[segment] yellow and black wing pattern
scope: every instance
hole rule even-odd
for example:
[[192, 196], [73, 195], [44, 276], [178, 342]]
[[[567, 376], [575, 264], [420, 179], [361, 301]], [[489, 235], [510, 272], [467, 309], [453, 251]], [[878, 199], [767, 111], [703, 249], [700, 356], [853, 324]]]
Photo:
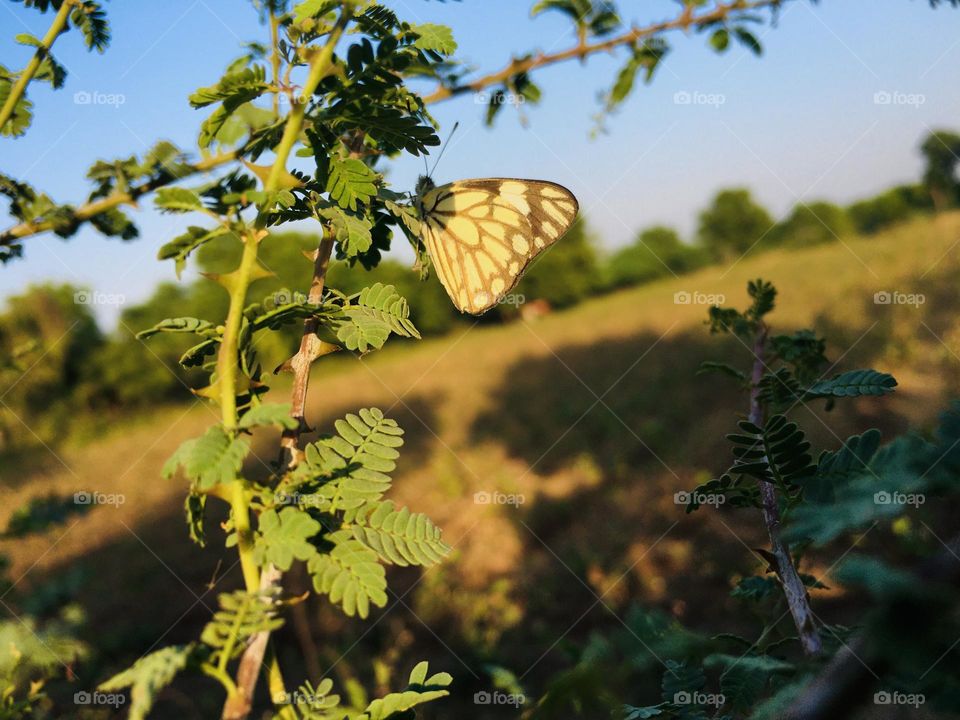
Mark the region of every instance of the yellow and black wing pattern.
[[561, 185], [547, 181], [500, 178], [489, 178], [458, 181], [435, 187], [427, 177], [418, 184], [418, 199], [421, 221], [421, 237], [440, 280], [454, 304], [462, 312], [479, 315], [495, 305], [514, 288], [533, 259], [565, 234], [578, 214], [578, 202], [572, 193]]

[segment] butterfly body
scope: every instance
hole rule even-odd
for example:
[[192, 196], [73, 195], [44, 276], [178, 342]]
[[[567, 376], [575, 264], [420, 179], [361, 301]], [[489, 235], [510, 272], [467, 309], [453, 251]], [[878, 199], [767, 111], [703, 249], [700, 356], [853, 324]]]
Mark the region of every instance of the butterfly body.
[[417, 185], [417, 208], [421, 222], [420, 234], [440, 281], [457, 308], [462, 312], [479, 315], [495, 305], [514, 288], [534, 258], [564, 235], [574, 222], [578, 211], [578, 202], [569, 190], [557, 184], [545, 181], [503, 178], [486, 178], [457, 181], [437, 187], [429, 177], [421, 177]]

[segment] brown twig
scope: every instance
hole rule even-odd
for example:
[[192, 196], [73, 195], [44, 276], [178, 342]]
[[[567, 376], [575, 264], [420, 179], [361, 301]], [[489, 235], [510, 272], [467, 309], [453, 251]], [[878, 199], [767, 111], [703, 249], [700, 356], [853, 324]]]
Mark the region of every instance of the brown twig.
[[423, 99], [428, 103], [438, 102], [467, 92], [477, 92], [493, 85], [500, 85], [519, 74], [526, 73], [539, 68], [575, 59], [583, 59], [590, 55], [613, 50], [619, 47], [631, 45], [645, 38], [672, 30], [687, 30], [725, 21], [731, 13], [780, 6], [788, 0], [735, 0], [720, 4], [710, 11], [694, 16], [690, 5], [676, 18], [633, 29], [615, 37], [592, 43], [585, 43], [579, 40], [574, 46], [554, 53], [538, 53], [522, 59], [514, 59], [501, 70], [484, 75], [474, 80], [451, 86], [441, 86]]
[[[84, 204], [74, 210], [70, 218], [76, 225], [89, 221], [92, 217], [121, 205], [130, 205], [135, 207], [139, 198], [180, 179], [208, 171], [237, 159], [238, 154], [235, 150], [211, 156], [179, 170], [177, 178], [173, 179], [166, 177], [152, 179], [131, 187], [125, 191], [116, 191], [107, 196]], [[27, 237], [54, 230], [60, 224], [50, 220], [34, 220], [17, 224], [8, 228], [0, 233], [0, 247], [9, 246]]]
[[[309, 380], [310, 367], [317, 358], [335, 349], [320, 340], [316, 334], [319, 325], [317, 319], [309, 318], [305, 321], [299, 350], [281, 369], [293, 372], [293, 385], [291, 393], [291, 416], [298, 420], [298, 427], [292, 430], [284, 430], [280, 445], [286, 453], [285, 463], [289, 468], [297, 465], [302, 457], [302, 452], [299, 447], [299, 440], [302, 433], [310, 430], [305, 420], [305, 409]], [[335, 235], [327, 228], [314, 255], [314, 270], [307, 303], [316, 305], [321, 302], [325, 283], [325, 279], [334, 243]]]
[[[777, 489], [771, 482], [759, 481], [762, 504], [762, 511], [776, 565], [776, 571], [781, 583], [790, 613], [794, 621], [804, 652], [808, 655], [818, 655], [823, 647], [817, 631], [806, 588], [796, 568], [788, 548], [781, 538], [781, 521]], [[763, 427], [765, 421], [763, 405], [760, 398], [760, 384], [766, 368], [765, 359], [768, 330], [762, 323], [756, 333], [753, 350], [754, 357], [751, 380], [749, 421], [758, 427]]]
[[[313, 361], [327, 352], [329, 347], [317, 337], [318, 322], [312, 317], [305, 320], [299, 351], [282, 367], [293, 372], [294, 378], [291, 393], [291, 416], [298, 420], [298, 426], [294, 429], [284, 431], [281, 441], [282, 463], [287, 467], [295, 467], [301, 461], [300, 436], [309, 429], [305, 419], [305, 409], [308, 390], [310, 370]], [[225, 705], [222, 720], [242, 720], [248, 716], [251, 709], [256, 684], [267, 649], [270, 637], [270, 631], [262, 631], [252, 637], [241, 659], [237, 674], [238, 702]], [[326, 228], [314, 256], [314, 268], [308, 299], [309, 304], [317, 304], [321, 302], [335, 236], [330, 229]], [[261, 573], [260, 588], [265, 591], [280, 584], [282, 573], [271, 564]]]
[[[871, 634], [868, 629], [863, 634], [844, 646], [792, 704], [784, 720], [831, 720], [835, 718], [850, 717], [855, 709], [866, 702], [880, 677], [889, 669], [889, 662], [871, 647]], [[909, 609], [894, 601], [888, 604], [874, 621], [873, 626], [884, 628], [884, 632], [899, 631], [905, 647], [909, 646], [912, 637], [929, 630], [942, 621], [944, 608]], [[933, 583], [960, 588], [960, 535], [947, 543], [942, 551], [922, 564], [915, 574], [919, 584]], [[911, 622], [905, 623], [901, 620], [905, 611], [910, 614]]]

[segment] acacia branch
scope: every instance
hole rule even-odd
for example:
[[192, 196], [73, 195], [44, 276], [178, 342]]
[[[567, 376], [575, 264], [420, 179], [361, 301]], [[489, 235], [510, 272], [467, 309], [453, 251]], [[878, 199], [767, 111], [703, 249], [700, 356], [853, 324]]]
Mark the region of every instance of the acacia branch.
[[[132, 186], [125, 191], [117, 190], [102, 198], [90, 201], [78, 207], [70, 214], [69, 219], [78, 225], [88, 221], [95, 216], [122, 205], [130, 205], [135, 207], [139, 198], [187, 177], [206, 172], [236, 160], [240, 155], [239, 151], [228, 151], [211, 156], [179, 169], [176, 179], [168, 176], [151, 179]], [[27, 237], [54, 230], [64, 222], [61, 218], [56, 223], [52, 220], [32, 220], [13, 225], [0, 233], [0, 247], [8, 247]]]
[[[780, 7], [786, 0], [733, 0], [718, 5], [711, 10], [695, 15], [690, 5], [676, 18], [633, 29], [616, 37], [590, 43], [581, 38], [573, 47], [554, 53], [539, 53], [523, 59], [514, 59], [502, 69], [465, 83], [439, 87], [424, 98], [424, 103], [431, 104], [444, 101], [465, 93], [478, 91], [491, 86], [501, 84], [518, 74], [570, 60], [583, 60], [591, 54], [610, 51], [666, 31], [696, 29], [727, 20], [732, 13]], [[139, 197], [192, 175], [208, 171], [236, 160], [243, 153], [239, 150], [205, 159], [189, 167], [176, 178], [166, 178], [151, 180], [135, 186], [126, 192], [115, 192], [106, 197], [80, 205], [69, 216], [77, 224], [88, 221], [94, 216], [124, 204], [134, 204]], [[14, 225], [0, 232], [0, 247], [10, 247], [19, 240], [56, 229], [57, 223], [47, 220], [31, 220]]]
[[64, 0], [56, 14], [47, 32], [34, 53], [31, 59], [11, 87], [8, 95], [0, 111], [0, 130], [4, 127], [13, 115], [16, 107], [26, 91], [29, 84], [34, 78], [44, 59], [48, 57], [50, 51], [57, 38], [66, 28], [70, 11], [74, 4], [73, 0]]
[[[221, 715], [224, 720], [242, 720], [250, 715], [257, 680], [270, 637], [268, 632], [262, 631], [251, 638], [237, 671], [237, 693], [228, 696]], [[287, 169], [286, 164], [303, 128], [306, 106], [297, 103], [286, 118], [283, 135], [276, 151], [276, 157], [263, 186], [268, 193], [277, 190]], [[309, 96], [332, 69], [334, 50], [351, 18], [349, 12], [345, 9], [332, 29], [323, 48], [314, 53], [303, 92]], [[315, 263], [314, 281], [309, 295], [318, 299], [322, 296], [325, 275], [334, 238], [330, 230], [326, 230]], [[281, 574], [277, 568], [271, 566], [258, 576], [252, 588], [248, 578], [247, 589], [252, 592], [268, 588], [279, 582]], [[284, 682], [275, 656], [270, 663], [270, 689], [272, 694], [285, 693]], [[294, 403], [299, 403], [301, 416], [306, 397], [309, 368], [308, 362], [303, 371], [302, 383], [294, 383]], [[234, 425], [236, 412], [233, 388], [221, 387], [221, 402], [224, 408], [224, 425], [230, 427], [227, 421], [230, 402], [234, 402], [233, 409]], [[233, 504], [234, 514], [250, 512], [245, 499], [241, 508], [236, 500]], [[282, 707], [278, 714], [282, 717], [294, 716], [289, 707]], [[246, 244], [244, 258], [250, 248], [255, 261], [257, 244]], [[236, 373], [236, 351], [234, 347], [232, 357], [228, 357]], [[310, 326], [310, 335], [315, 339], [316, 323]], [[223, 341], [220, 359], [226, 357]], [[218, 372], [222, 377], [226, 367], [220, 368], [218, 363]], [[305, 323], [304, 335], [307, 335], [309, 319]], [[230, 401], [224, 399], [229, 390]], [[301, 344], [308, 342], [306, 336]], [[321, 251], [326, 253], [321, 260]], [[231, 312], [235, 305], [231, 301]], [[242, 291], [245, 296], [245, 284]]]
[[[878, 675], [882, 677], [889, 669], [890, 663], [877, 649], [871, 641], [877, 634], [868, 628], [850, 643], [846, 643], [793, 703], [784, 720], [831, 720], [835, 718], [850, 717], [855, 709], [867, 703], [871, 692], [877, 685]], [[933, 629], [951, 609], [940, 606], [915, 606], [898, 598], [888, 602], [871, 624], [873, 628], [882, 628], [883, 633], [893, 632], [904, 648], [910, 648], [915, 642], [915, 638]], [[940, 553], [922, 563], [915, 573], [918, 586], [934, 584], [956, 588], [960, 586], [960, 535], [947, 542]]]
[[[781, 521], [777, 491], [773, 483], [760, 480], [759, 485], [762, 503], [762, 513], [770, 541], [772, 554], [775, 560], [775, 568], [783, 589], [790, 613], [794, 621], [803, 650], [808, 655], [818, 655], [823, 647], [817, 631], [806, 587], [800, 577], [788, 548], [781, 538]], [[760, 396], [760, 384], [766, 368], [764, 360], [766, 352], [768, 329], [762, 322], [755, 336], [753, 351], [754, 359], [751, 378], [749, 421], [757, 427], [763, 427], [765, 422], [763, 405]]]
[[[304, 417], [311, 363], [323, 353], [323, 344], [315, 334], [319, 324], [313, 317], [304, 320], [304, 327], [299, 351], [285, 366], [293, 372], [294, 376], [291, 394], [291, 415], [299, 422], [295, 429], [284, 431], [281, 441], [282, 452], [286, 454], [285, 465], [292, 468], [300, 462], [302, 455], [299, 445], [300, 435], [309, 429]], [[255, 687], [264, 659], [270, 637], [270, 631], [261, 631], [252, 637], [241, 659], [237, 675], [237, 685], [243, 697], [252, 698]], [[318, 304], [322, 298], [327, 270], [334, 243], [334, 234], [327, 228], [314, 257], [314, 270], [308, 300], [310, 304]], [[271, 564], [260, 576], [260, 587], [263, 592], [280, 584], [282, 573]], [[248, 717], [249, 704], [239, 712], [231, 715], [224, 714], [224, 719], [237, 720]]]
[[692, 5], [687, 6], [681, 14], [673, 19], [654, 23], [644, 27], [634, 28], [620, 35], [591, 43], [581, 36], [576, 45], [558, 52], [550, 53], [539, 52], [524, 58], [515, 58], [501, 70], [484, 75], [474, 80], [453, 85], [442, 85], [424, 98], [427, 103], [438, 102], [464, 93], [480, 91], [490, 86], [504, 84], [515, 76], [547, 66], [571, 60], [584, 60], [590, 55], [611, 51], [620, 47], [633, 45], [646, 38], [673, 30], [697, 29], [726, 21], [732, 13], [769, 8], [777, 8], [789, 0], [733, 0], [718, 5], [709, 11], [694, 15]]

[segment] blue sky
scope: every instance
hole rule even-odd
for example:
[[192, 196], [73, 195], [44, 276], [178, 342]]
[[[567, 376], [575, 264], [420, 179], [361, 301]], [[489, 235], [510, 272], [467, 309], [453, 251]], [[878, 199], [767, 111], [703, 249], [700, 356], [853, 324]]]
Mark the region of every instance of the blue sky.
[[[584, 65], [569, 63], [544, 69], [534, 77], [545, 93], [540, 107], [524, 106], [530, 124], [523, 128], [516, 113], [505, 109], [492, 131], [482, 126], [482, 107], [469, 95], [433, 107], [445, 134], [457, 120], [461, 124], [435, 176], [439, 182], [462, 177], [493, 176], [536, 177], [558, 181], [574, 191], [603, 248], [613, 248], [630, 241], [639, 229], [659, 222], [676, 226], [687, 238], [694, 232], [697, 213], [720, 187], [748, 186], [775, 215], [785, 214], [798, 200], [829, 199], [843, 203], [919, 177], [922, 166], [916, 147], [931, 128], [960, 128], [960, 88], [954, 72], [960, 57], [960, 10], [931, 10], [925, 0], [797, 0], [786, 5], [777, 28], [761, 30], [765, 53], [760, 60], [739, 46], [719, 57], [706, 49], [703, 35], [670, 34], [673, 49], [651, 86], [642, 86], [607, 124], [610, 133], [591, 140], [598, 92], [609, 86], [621, 60], [615, 56], [595, 56]], [[54, 54], [70, 71], [65, 90], [31, 87], [37, 118], [25, 138], [0, 140], [0, 169], [66, 201], [81, 201], [89, 189], [83, 175], [94, 160], [141, 153], [157, 139], [169, 139], [188, 151], [195, 148], [196, 129], [206, 112], [191, 110], [185, 99], [197, 86], [213, 83], [244, 41], [265, 38], [254, 11], [243, 0], [145, 0], [106, 3], [115, 38], [104, 56], [85, 52], [75, 32], [59, 39]], [[104, 239], [88, 228], [66, 242], [49, 235], [26, 240], [25, 258], [0, 269], [0, 297], [16, 293], [31, 283], [54, 279], [125, 297], [128, 304], [146, 298], [158, 281], [174, 279], [173, 265], [155, 261], [156, 249], [190, 222], [187, 218], [158, 215], [148, 199], [135, 214], [142, 238], [130, 243]], [[513, 54], [536, 49], [553, 52], [568, 46], [573, 38], [563, 17], [547, 14], [532, 20], [525, 0], [465, 0], [461, 3], [396, 0], [387, 3], [412, 22], [440, 22], [452, 26], [463, 58], [484, 72], [501, 67]], [[30, 53], [11, 39], [18, 31], [43, 35], [50, 17], [3, 2], [0, 64], [20, 69]], [[625, 19], [642, 24], [674, 16], [676, 4], [670, 0], [619, 3]], [[399, 189], [412, 189], [423, 162], [406, 158], [391, 167], [389, 179]], [[77, 104], [74, 97], [83, 92], [122, 97], [122, 104]], [[111, 325], [118, 307], [100, 306], [100, 318]]]

